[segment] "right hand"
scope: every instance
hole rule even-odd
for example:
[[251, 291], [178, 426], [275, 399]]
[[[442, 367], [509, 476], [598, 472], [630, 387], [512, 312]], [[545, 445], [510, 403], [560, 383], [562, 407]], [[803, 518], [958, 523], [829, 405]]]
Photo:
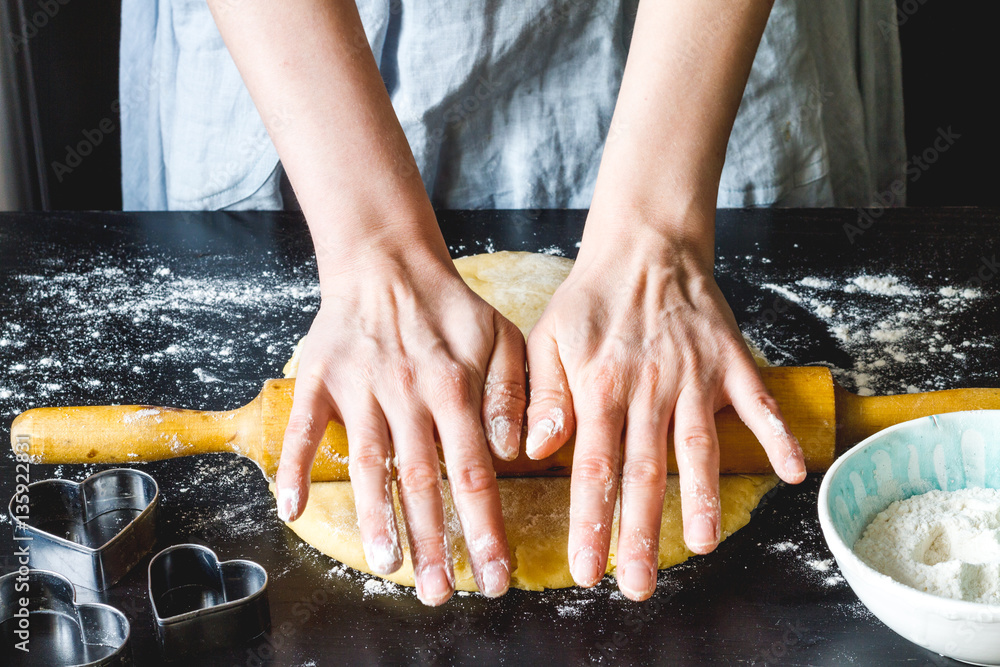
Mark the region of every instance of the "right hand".
[[402, 566], [402, 553], [391, 493], [394, 467], [412, 557], [417, 594], [423, 603], [436, 606], [450, 598], [454, 589], [454, 572], [446, 533], [436, 436], [440, 438], [454, 504], [462, 526], [478, 588], [487, 596], [501, 596], [509, 586], [511, 564], [490, 448], [501, 460], [517, 456], [525, 406], [525, 343], [518, 329], [466, 286], [444, 249], [411, 246], [404, 250], [374, 253], [324, 276], [322, 303], [304, 343], [292, 407], [277, 474], [279, 516], [286, 521], [297, 519], [305, 508], [313, 459], [328, 422], [335, 419], [345, 425], [349, 443], [349, 467], [366, 561], [374, 573], [388, 574]]

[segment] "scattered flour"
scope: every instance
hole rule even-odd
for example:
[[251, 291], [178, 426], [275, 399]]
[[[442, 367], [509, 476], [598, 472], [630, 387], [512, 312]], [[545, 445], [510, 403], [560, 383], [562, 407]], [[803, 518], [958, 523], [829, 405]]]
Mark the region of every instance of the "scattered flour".
[[542, 254], [561, 256], [565, 256], [565, 251], [561, 247], [554, 245], [548, 247], [539, 249], [538, 252]]
[[850, 281], [855, 288], [852, 292], [859, 290], [872, 294], [887, 296], [911, 296], [913, 293], [912, 289], [901, 282], [896, 276], [890, 275], [877, 276], [865, 275], [859, 275]]
[[789, 301], [796, 303], [801, 303], [803, 298], [789, 288], [772, 283], [765, 283], [763, 287], [770, 289]]
[[386, 595], [399, 596], [403, 591], [404, 588], [392, 582], [375, 577], [366, 580], [364, 584], [364, 597], [370, 597], [380, 595]]
[[863, 396], [878, 394], [910, 393], [952, 388], [969, 382], [969, 367], [977, 362], [979, 350], [992, 350], [996, 337], [980, 335], [970, 339], [967, 324], [962, 321], [963, 316], [983, 295], [982, 289], [950, 285], [919, 287], [891, 274], [862, 274], [838, 278], [813, 276], [782, 282], [769, 282], [757, 279], [762, 286], [784, 299], [808, 310], [827, 327], [832, 339], [853, 360], [848, 367], [840, 366], [794, 352], [796, 341], [785, 339], [779, 344], [771, 343], [769, 328], [784, 317], [795, 317], [794, 308], [779, 308], [766, 299], [760, 316], [748, 324], [746, 332], [751, 339], [756, 340], [775, 363], [816, 363], [829, 366], [837, 380], [847, 388]]
[[992, 604], [1000, 604], [1000, 489], [969, 488], [952, 491], [935, 490], [893, 503], [875, 517], [854, 546], [855, 553], [869, 566], [903, 584], [941, 597]]
[[[29, 407], [80, 402], [131, 404], [144, 401], [203, 408], [210, 398], [220, 407], [233, 407], [250, 399], [259, 389], [261, 372], [275, 376], [319, 304], [320, 294], [313, 267], [278, 265], [265, 261], [249, 267], [243, 257], [220, 255], [185, 260], [178, 266], [165, 267], [164, 257], [133, 257], [112, 253], [92, 253], [82, 247], [77, 254], [71, 249], [49, 262], [37, 273], [10, 274], [8, 293], [17, 297], [0, 307], [0, 410], [7, 419]], [[143, 396], [135, 388], [153, 386], [165, 375], [190, 378], [176, 384], [176, 391]], [[260, 361], [265, 350], [274, 367], [262, 370]], [[24, 322], [46, 322], [46, 326], [28, 325]]]
[[792, 557], [801, 567], [800, 576], [806, 580], [825, 587], [832, 587], [847, 583], [837, 568], [835, 561], [825, 553], [821, 556], [809, 548], [804, 548], [804, 543], [789, 541], [783, 541], [769, 545], [768, 549], [771, 553], [786, 557]]
[[831, 568], [833, 561], [832, 559], [827, 559], [821, 560], [817, 559], [813, 559], [806, 562], [809, 567], [818, 572], [829, 572]]
[[834, 284], [832, 281], [811, 276], [809, 276], [797, 281], [798, 284], [806, 287], [818, 289], [830, 289]]
[[580, 618], [584, 616], [587, 606], [593, 603], [598, 598], [592, 597], [590, 598], [579, 598], [558, 604], [555, 608], [558, 615], [563, 618]]

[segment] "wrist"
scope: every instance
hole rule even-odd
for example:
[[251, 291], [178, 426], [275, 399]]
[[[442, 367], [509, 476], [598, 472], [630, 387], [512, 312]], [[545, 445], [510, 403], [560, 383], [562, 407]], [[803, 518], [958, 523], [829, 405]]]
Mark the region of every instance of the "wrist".
[[418, 271], [422, 268], [431, 271], [442, 266], [454, 272], [450, 256], [434, 215], [428, 204], [427, 211], [407, 214], [396, 211], [390, 214], [367, 212], [363, 214], [339, 215], [334, 219], [328, 218], [318, 222], [309, 221], [316, 255], [321, 288], [341, 282], [347, 275], [358, 275], [370, 280], [374, 276], [391, 275], [398, 271]]
[[690, 272], [697, 271], [711, 275], [714, 268], [714, 206], [705, 211], [705, 207], [680, 207], [669, 209], [635, 201], [599, 202], [595, 195], [594, 205], [589, 212], [577, 261], [589, 262], [603, 256], [617, 262], [632, 257], [645, 261], [683, 265]]

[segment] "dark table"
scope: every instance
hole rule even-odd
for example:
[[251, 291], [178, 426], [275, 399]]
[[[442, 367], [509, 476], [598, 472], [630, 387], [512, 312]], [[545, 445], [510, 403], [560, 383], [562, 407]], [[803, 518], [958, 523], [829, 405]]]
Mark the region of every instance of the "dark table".
[[[661, 573], [656, 597], [643, 605], [626, 601], [608, 578], [595, 589], [530, 593], [514, 590], [497, 601], [466, 594], [437, 609], [424, 608], [407, 589], [379, 590], [378, 580], [342, 569], [298, 540], [278, 519], [264, 480], [254, 465], [229, 454], [142, 464], [158, 481], [162, 496], [158, 549], [184, 541], [210, 545], [223, 559], [245, 557], [261, 563], [269, 572], [272, 633], [238, 649], [184, 661], [193, 665], [318, 665], [386, 663], [526, 664], [603, 663], [842, 665], [846, 664], [957, 664], [902, 640], [870, 615], [841, 578], [823, 541], [815, 511], [818, 474], [796, 488], [781, 485], [764, 500], [752, 522], [709, 555]], [[311, 243], [300, 215], [283, 213], [0, 214], [0, 442], [8, 442], [10, 420], [20, 411], [40, 405], [144, 403], [226, 410], [251, 400], [265, 379], [278, 376], [295, 340], [306, 331], [319, 301]], [[957, 386], [995, 386], [1000, 291], [995, 254], [1000, 211], [975, 209], [827, 210], [719, 211], [716, 275], [740, 322], [776, 364], [830, 364], [847, 388], [880, 393]], [[585, 216], [581, 211], [441, 212], [441, 226], [455, 256], [504, 248], [575, 255]], [[132, 623], [134, 657], [140, 666], [160, 663], [146, 587], [147, 558], [102, 598], [126, 612]], [[60, 476], [79, 480], [101, 468], [87, 465], [34, 466], [32, 479]], [[7, 511], [0, 522], [0, 574], [16, 569]], [[5, 505], [13, 490], [13, 459], [7, 450], [1, 459], [0, 497]]]

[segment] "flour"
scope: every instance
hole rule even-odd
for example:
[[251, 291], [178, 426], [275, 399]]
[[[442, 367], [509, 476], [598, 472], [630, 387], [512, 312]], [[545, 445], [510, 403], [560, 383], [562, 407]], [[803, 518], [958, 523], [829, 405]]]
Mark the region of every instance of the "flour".
[[935, 490], [893, 503], [875, 517], [854, 546], [855, 553], [869, 566], [903, 584], [942, 597], [991, 604], [1000, 604], [1000, 489], [971, 488], [952, 491]]
[[[859, 290], [872, 294], [887, 296], [910, 296], [914, 293], [911, 288], [901, 282], [896, 276], [890, 275], [877, 276], [865, 275], [861, 275], [851, 279], [851, 283], [845, 291], [855, 292]], [[855, 289], [847, 289], [851, 287]]]
[[806, 287], [818, 289], [828, 289], [834, 286], [832, 281], [831, 281], [811, 276], [809, 276], [797, 281], [799, 284]]
[[768, 546], [768, 551], [779, 556], [794, 558], [798, 565], [803, 566], [798, 574], [799, 578], [827, 587], [832, 587], [847, 583], [838, 570], [833, 558], [821, 558], [819, 554], [811, 550], [803, 548], [803, 544], [791, 541], [783, 541]]
[[587, 607], [593, 603], [597, 598], [580, 598], [573, 600], [567, 601], [557, 605], [555, 609], [558, 616], [564, 618], [582, 618], [587, 610]]
[[[784, 303], [765, 297], [758, 316], [750, 318], [744, 329], [749, 338], [756, 341], [777, 365], [812, 363], [830, 366], [835, 378], [848, 389], [864, 396], [949, 389], [969, 382], [969, 367], [977, 365], [981, 350], [994, 348], [996, 336], [990, 334], [969, 338], [967, 314], [985, 296], [982, 289], [949, 284], [917, 285], [892, 274], [863, 273], [838, 277], [790, 275], [783, 281], [761, 279], [760, 269], [746, 268], [746, 278], [778, 296]], [[802, 319], [811, 316], [826, 327], [833, 342], [853, 360], [850, 366], [840, 366], [807, 356], [812, 348], [803, 344], [804, 352], [796, 350], [796, 341], [784, 337], [780, 344], [771, 341], [771, 327], [788, 327], [787, 318]]]
[[[35, 273], [9, 274], [12, 290], [21, 297], [3, 305], [0, 320], [0, 412], [7, 421], [20, 411], [43, 405], [153, 402], [188, 407], [237, 407], [257, 394], [262, 376], [276, 376], [297, 333], [305, 328], [321, 300], [313, 267], [276, 265], [269, 260], [258, 266], [249, 267], [241, 256], [213, 255], [186, 260], [179, 266], [166, 266], [163, 258], [92, 252], [82, 249], [46, 263]], [[179, 378], [173, 391], [141, 392], [167, 375]], [[261, 359], [265, 350], [274, 365], [262, 368]]]
[[378, 595], [383, 596], [387, 596], [400, 597], [404, 592], [404, 588], [392, 582], [378, 578], [370, 578], [365, 581], [364, 586], [364, 596], [369, 597]]
[[561, 247], [554, 245], [544, 248], [540, 248], [537, 252], [544, 254], [562, 256], [566, 255], [565, 251]]

